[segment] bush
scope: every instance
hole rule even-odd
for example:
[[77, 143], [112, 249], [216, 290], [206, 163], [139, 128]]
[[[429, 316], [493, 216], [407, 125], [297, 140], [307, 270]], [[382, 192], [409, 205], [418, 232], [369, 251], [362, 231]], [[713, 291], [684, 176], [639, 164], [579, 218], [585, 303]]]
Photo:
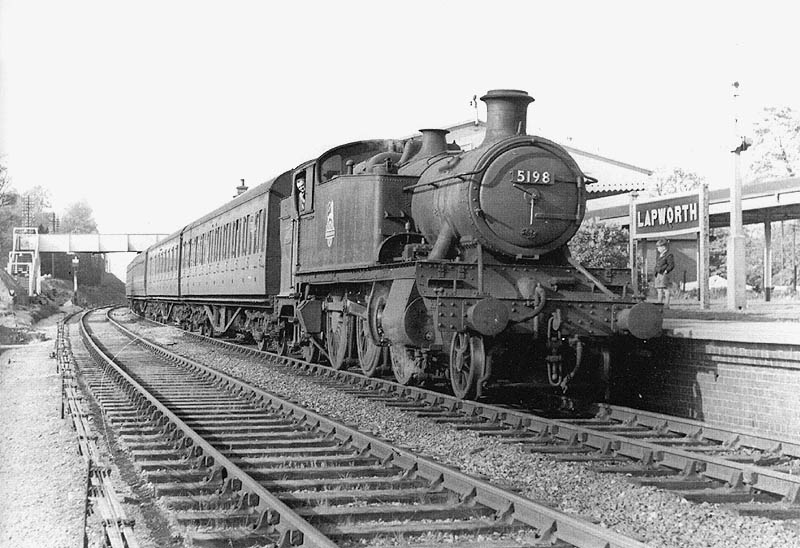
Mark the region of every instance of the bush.
[[615, 225], [600, 223], [593, 219], [584, 221], [580, 228], [569, 244], [572, 255], [585, 266], [592, 268], [626, 268], [628, 264], [628, 253], [629, 235], [628, 230]]

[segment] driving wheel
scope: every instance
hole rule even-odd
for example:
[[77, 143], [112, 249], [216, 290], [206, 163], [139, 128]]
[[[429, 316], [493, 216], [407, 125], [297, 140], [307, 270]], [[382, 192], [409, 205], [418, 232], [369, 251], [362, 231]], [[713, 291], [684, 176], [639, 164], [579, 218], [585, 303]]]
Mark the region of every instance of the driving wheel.
[[349, 326], [350, 324], [350, 318], [346, 317], [340, 312], [328, 312], [327, 316], [326, 343], [327, 351], [331, 366], [337, 370], [343, 369], [348, 365], [347, 360], [348, 346], [350, 334]]
[[369, 377], [373, 377], [383, 364], [384, 358], [384, 348], [374, 343], [370, 334], [370, 329], [368, 321], [360, 317], [356, 319], [356, 344], [361, 368], [365, 376]]

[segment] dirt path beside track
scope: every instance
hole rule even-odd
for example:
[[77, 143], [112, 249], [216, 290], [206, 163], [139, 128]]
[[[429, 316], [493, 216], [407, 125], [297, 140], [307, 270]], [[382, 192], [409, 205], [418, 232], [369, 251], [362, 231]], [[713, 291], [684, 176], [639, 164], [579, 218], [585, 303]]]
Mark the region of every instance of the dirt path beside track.
[[37, 327], [47, 330], [49, 340], [0, 353], [0, 547], [70, 548], [83, 545], [84, 463], [77, 451], [75, 435], [66, 421], [60, 418], [61, 385], [54, 360], [49, 357], [53, 347], [53, 321], [47, 321]]

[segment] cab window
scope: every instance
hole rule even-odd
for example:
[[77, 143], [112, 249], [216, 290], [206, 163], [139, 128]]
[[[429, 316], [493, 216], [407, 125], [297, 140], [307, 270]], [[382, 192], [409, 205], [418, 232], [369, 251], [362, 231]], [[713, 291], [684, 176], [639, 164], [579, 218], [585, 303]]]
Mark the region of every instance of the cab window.
[[313, 191], [314, 187], [313, 174], [313, 165], [299, 171], [294, 174], [293, 181], [293, 190], [296, 208], [299, 214], [307, 213], [313, 210]]

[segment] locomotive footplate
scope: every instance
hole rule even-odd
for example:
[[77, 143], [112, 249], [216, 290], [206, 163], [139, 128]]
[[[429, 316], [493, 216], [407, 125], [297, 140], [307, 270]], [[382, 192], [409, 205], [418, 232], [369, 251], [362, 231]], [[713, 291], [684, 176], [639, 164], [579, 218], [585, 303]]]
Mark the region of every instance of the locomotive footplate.
[[[420, 262], [417, 268], [417, 289], [426, 301], [438, 331], [447, 332], [475, 331], [487, 336], [496, 336], [505, 331], [518, 334], [527, 333], [537, 338], [542, 336], [542, 321], [559, 309], [561, 329], [564, 334], [591, 337], [630, 333], [640, 338], [651, 338], [660, 334], [661, 308], [634, 298], [617, 296], [610, 300], [607, 292], [591, 291], [598, 280], [585, 279], [576, 268], [560, 266], [488, 264], [483, 265], [450, 263]], [[483, 291], [479, 291], [479, 278], [482, 278]]]

